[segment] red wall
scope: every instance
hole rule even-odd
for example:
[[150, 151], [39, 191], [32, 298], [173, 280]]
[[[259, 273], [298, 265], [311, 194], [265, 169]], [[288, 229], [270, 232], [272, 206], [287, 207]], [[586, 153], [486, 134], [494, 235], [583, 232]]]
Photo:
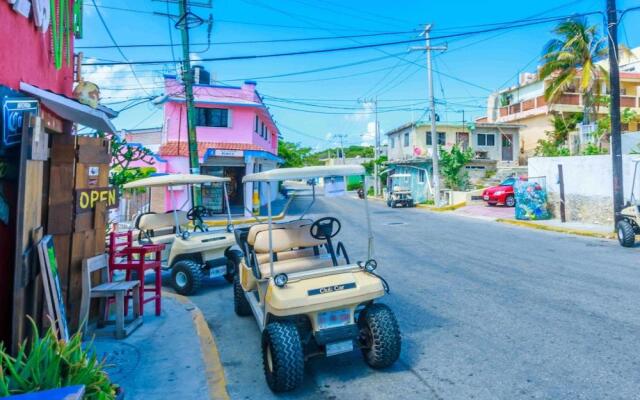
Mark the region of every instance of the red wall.
[[[56, 71], [53, 59], [51, 31], [51, 25], [46, 35], [37, 29], [32, 18], [26, 18], [14, 11], [11, 5], [5, 0], [0, 0], [0, 84], [18, 89], [21, 81], [61, 94], [71, 95], [73, 84], [73, 59], [68, 66], [64, 60], [62, 69]], [[73, 54], [73, 35], [71, 41], [71, 54]], [[73, 1], [70, 1], [71, 5], [73, 8]]]

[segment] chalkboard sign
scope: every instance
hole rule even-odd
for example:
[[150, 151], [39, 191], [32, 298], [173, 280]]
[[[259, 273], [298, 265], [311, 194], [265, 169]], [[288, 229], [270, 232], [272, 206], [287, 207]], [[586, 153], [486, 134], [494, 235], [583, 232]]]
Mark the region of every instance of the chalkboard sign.
[[38, 244], [38, 250], [45, 296], [48, 310], [48, 314], [54, 322], [60, 340], [69, 341], [69, 332], [59, 275], [52, 235], [46, 235]]

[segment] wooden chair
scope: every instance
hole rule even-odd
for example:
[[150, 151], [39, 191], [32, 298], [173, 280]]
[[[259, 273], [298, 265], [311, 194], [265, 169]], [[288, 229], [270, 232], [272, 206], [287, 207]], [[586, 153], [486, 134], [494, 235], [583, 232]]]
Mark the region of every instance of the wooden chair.
[[[107, 333], [113, 333], [119, 339], [126, 337], [142, 323], [139, 298], [140, 288], [140, 281], [127, 281], [111, 282], [108, 265], [108, 258], [107, 253], [83, 260], [83, 293], [81, 305], [81, 317], [86, 331], [88, 317], [91, 299], [96, 298], [100, 298], [99, 326], [110, 323], [105, 318], [105, 311], [106, 299], [115, 298], [116, 308], [115, 331]], [[133, 319], [125, 324], [125, 297], [129, 291], [132, 291], [133, 305]], [[99, 283], [94, 287], [92, 283], [92, 273], [99, 272], [100, 277]], [[101, 334], [104, 332], [95, 332]]]

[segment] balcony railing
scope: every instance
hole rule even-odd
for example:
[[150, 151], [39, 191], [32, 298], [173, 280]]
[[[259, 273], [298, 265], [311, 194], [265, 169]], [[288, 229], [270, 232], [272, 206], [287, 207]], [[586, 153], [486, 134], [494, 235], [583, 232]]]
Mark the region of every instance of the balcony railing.
[[[525, 100], [521, 102], [508, 105], [499, 108], [499, 117], [505, 117], [527, 111], [546, 106], [548, 104], [542, 95], [536, 98]], [[555, 105], [559, 105], [579, 107], [583, 107], [582, 95], [575, 93], [565, 93], [558, 98], [554, 103]], [[620, 100], [622, 108], [640, 108], [640, 97], [632, 96], [622, 95]], [[606, 107], [609, 105], [602, 103], [598, 105], [602, 107]]]

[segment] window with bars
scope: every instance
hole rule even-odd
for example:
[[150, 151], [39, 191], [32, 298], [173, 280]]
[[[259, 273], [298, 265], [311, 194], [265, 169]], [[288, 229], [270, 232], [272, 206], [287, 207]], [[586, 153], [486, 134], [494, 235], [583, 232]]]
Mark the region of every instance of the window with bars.
[[228, 109], [215, 108], [208, 108], [196, 107], [197, 117], [197, 126], [214, 127], [231, 127], [230, 118], [230, 113]]
[[[438, 145], [442, 146], [446, 145], [446, 132], [437, 132], [438, 141]], [[432, 139], [431, 132], [427, 132], [426, 135], [426, 144], [429, 146], [433, 145], [432, 144]]]

